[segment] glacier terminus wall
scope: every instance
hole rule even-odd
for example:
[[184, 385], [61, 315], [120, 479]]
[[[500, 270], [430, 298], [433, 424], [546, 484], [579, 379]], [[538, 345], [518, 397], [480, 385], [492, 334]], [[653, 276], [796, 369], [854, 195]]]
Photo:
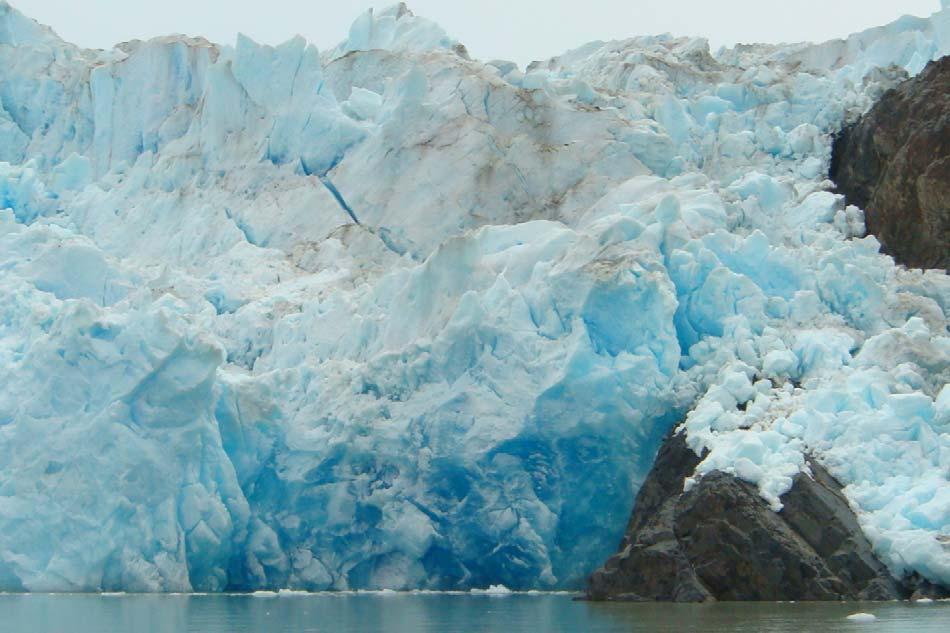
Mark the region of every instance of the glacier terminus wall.
[[402, 5], [363, 14], [340, 46], [322, 52], [299, 37], [273, 48], [241, 36], [233, 46], [178, 36], [123, 43], [108, 51], [78, 49], [0, 0], [0, 591], [208, 591], [274, 589], [465, 589], [499, 583], [515, 589], [574, 588], [614, 550], [663, 436], [683, 420], [691, 449], [709, 452], [689, 482], [717, 469], [749, 481], [773, 507], [812, 458], [840, 480], [869, 540], [891, 571], [950, 584], [950, 282], [944, 272], [899, 268], [865, 232], [862, 209], [846, 205], [827, 179], [833, 133], [868, 109], [883, 92], [950, 50], [950, 11], [913, 18], [825, 44], [745, 45], [712, 53], [706, 41], [665, 35], [590, 44], [523, 69], [510, 62], [471, 60], [463, 45]]

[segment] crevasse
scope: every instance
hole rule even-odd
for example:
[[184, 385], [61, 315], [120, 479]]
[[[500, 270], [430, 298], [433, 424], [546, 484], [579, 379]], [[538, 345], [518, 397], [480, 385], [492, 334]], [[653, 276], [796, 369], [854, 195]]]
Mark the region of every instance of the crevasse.
[[711, 450], [693, 478], [718, 468], [755, 483], [774, 508], [810, 453], [840, 479], [870, 540], [893, 571], [950, 583], [950, 388], [949, 285], [946, 274], [898, 268], [864, 232], [862, 210], [846, 206], [826, 179], [832, 134], [889, 87], [950, 49], [948, 11], [817, 45], [741, 46], [712, 54], [704, 40], [660, 36], [591, 44], [522, 70], [509, 62], [475, 62], [440, 28], [399, 6], [358, 17], [346, 41], [323, 55], [299, 37], [274, 48], [240, 37], [233, 48], [178, 36], [123, 44], [109, 51], [80, 50], [0, 1], [0, 404], [0, 591], [271, 589], [574, 587], [615, 548], [662, 436], [683, 419], [691, 447]]

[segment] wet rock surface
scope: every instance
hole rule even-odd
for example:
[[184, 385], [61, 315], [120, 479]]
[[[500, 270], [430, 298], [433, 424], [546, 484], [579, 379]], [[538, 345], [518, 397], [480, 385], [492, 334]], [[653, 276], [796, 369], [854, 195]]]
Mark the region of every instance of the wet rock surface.
[[885, 93], [877, 104], [861, 119], [841, 132], [834, 143], [831, 176], [849, 203], [865, 209], [867, 230], [879, 239], [885, 252], [909, 267], [947, 269], [950, 264], [950, 56], [929, 64], [920, 75]]
[[941, 588], [916, 586], [912, 581], [898, 582], [876, 558], [838, 484], [822, 466], [811, 462], [812, 477], [798, 474], [790, 491], [781, 499], [785, 508], [774, 513], [752, 485], [723, 472], [712, 472], [683, 493], [683, 480], [692, 474], [701, 458], [688, 448], [683, 434], [670, 436], [662, 446], [655, 465], [637, 498], [637, 503], [619, 552], [589, 578], [588, 597], [595, 600], [625, 600], [695, 602], [713, 600], [880, 600], [906, 598], [913, 593], [941, 595]]

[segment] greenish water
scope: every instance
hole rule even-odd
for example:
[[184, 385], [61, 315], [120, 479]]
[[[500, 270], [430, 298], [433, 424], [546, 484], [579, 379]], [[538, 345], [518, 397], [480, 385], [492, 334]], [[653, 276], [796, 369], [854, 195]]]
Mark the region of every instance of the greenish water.
[[[494, 596], [434, 594], [418, 595], [315, 594], [272, 597], [221, 595], [164, 596], [154, 595], [99, 596], [95, 595], [0, 595], [0, 633], [164, 633], [168, 632], [235, 633], [251, 632], [270, 633], [299, 632], [358, 633], [386, 632], [405, 633], [446, 632], [470, 633], [572, 632], [595, 633], [689, 633], [750, 632], [761, 633], [851, 631], [934, 633], [950, 633], [950, 603], [918, 604], [896, 603], [878, 604], [746, 604], [684, 605], [652, 604], [596, 604], [574, 601], [566, 595], [524, 595]], [[846, 620], [847, 615], [860, 611], [874, 613], [878, 620], [863, 625]]]

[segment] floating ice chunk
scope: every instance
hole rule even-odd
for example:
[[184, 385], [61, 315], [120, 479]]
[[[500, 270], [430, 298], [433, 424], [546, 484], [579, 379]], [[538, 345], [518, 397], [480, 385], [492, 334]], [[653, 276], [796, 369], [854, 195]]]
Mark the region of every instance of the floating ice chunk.
[[878, 619], [873, 614], [865, 613], [855, 613], [847, 616], [846, 619], [852, 622], [859, 623], [871, 623], [876, 621]]
[[470, 592], [477, 595], [498, 596], [508, 596], [514, 594], [511, 590], [503, 585], [492, 585], [485, 589], [474, 589]]

